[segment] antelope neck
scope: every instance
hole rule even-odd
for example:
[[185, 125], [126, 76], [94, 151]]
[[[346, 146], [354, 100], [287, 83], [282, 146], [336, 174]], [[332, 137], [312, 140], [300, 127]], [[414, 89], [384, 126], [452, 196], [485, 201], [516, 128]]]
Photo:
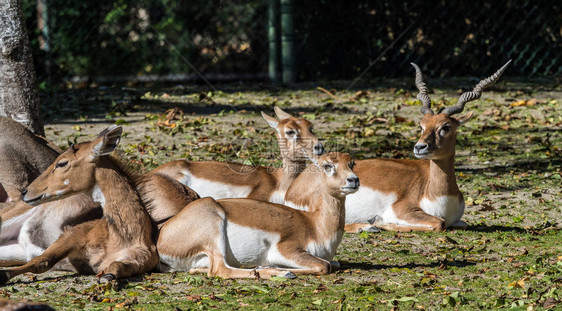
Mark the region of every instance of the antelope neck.
[[441, 196], [458, 194], [459, 190], [456, 182], [456, 178], [454, 172], [454, 153], [451, 157], [441, 160], [429, 160], [430, 162], [429, 181], [427, 187], [427, 192], [431, 201]]
[[105, 202], [103, 209], [104, 217], [107, 221], [109, 231], [115, 233], [126, 241], [134, 241], [144, 238], [148, 230], [149, 236], [151, 226], [148, 220], [148, 215], [144, 207], [143, 203], [134, 187], [134, 183], [119, 167], [112, 159], [105, 159], [100, 159], [95, 171], [95, 178], [97, 186], [103, 194]]
[[[322, 184], [322, 179], [316, 174], [309, 176], [308, 183], [303, 183], [302, 181], [298, 184], [291, 187], [291, 193], [287, 193], [286, 199], [291, 202], [299, 206], [307, 207], [309, 211], [303, 211], [311, 221], [312, 231], [316, 232], [312, 235], [322, 239], [330, 237], [335, 233], [339, 231], [343, 231], [345, 224], [345, 197], [334, 197]], [[321, 236], [317, 235], [321, 232]], [[311, 174], [308, 171], [306, 174]]]
[[283, 159], [283, 162], [281, 170], [279, 170], [280, 174], [279, 179], [279, 188], [286, 191], [297, 177], [303, 172], [306, 167], [306, 161], [294, 161], [287, 159]]

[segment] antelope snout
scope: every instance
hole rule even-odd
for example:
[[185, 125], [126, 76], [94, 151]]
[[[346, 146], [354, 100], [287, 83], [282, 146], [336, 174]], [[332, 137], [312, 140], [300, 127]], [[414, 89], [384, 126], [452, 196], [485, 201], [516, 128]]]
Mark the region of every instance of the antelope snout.
[[41, 195], [37, 197], [31, 198], [28, 195], [28, 190], [27, 188], [22, 191], [21, 198], [24, 202], [30, 205], [38, 205], [39, 201], [40, 200], [45, 198], [46, 197], [45, 195]]
[[347, 182], [347, 187], [352, 188], [358, 188], [360, 185], [359, 178], [354, 174], [349, 176], [348, 176], [346, 180]]
[[427, 155], [429, 151], [428, 148], [428, 144], [422, 143], [417, 143], [414, 147], [414, 153], [416, 157], [421, 156]]
[[318, 142], [318, 143], [314, 145], [313, 149], [314, 151], [312, 152], [316, 155], [322, 155], [324, 152], [324, 148], [322, 143], [320, 142]]

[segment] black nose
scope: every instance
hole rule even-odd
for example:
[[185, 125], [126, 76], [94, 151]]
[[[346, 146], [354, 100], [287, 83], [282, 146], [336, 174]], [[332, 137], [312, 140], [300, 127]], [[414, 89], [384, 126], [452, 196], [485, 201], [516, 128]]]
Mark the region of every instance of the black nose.
[[313, 148], [314, 150], [314, 154], [318, 155], [322, 155], [324, 152], [324, 148], [322, 143], [317, 143]]
[[427, 150], [428, 149], [428, 145], [423, 143], [419, 143], [414, 146], [415, 152], [419, 153]]
[[348, 177], [347, 180], [349, 183], [357, 185], [359, 184], [359, 178], [357, 177]]

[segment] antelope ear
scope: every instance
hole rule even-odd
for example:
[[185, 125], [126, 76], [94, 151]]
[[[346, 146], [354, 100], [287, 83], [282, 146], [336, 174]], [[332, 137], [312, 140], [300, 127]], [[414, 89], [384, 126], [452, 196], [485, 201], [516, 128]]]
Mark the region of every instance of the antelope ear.
[[277, 127], [279, 123], [276, 119], [266, 114], [262, 111], [261, 113], [263, 118], [265, 119], [272, 128], [277, 129]]
[[276, 106], [275, 105], [274, 109], [276, 116], [281, 120], [292, 117], [293, 116], [284, 111], [280, 108]]
[[107, 155], [114, 151], [119, 143], [122, 133], [122, 127], [120, 126], [113, 125], [100, 133], [94, 142], [94, 146], [91, 152], [91, 161], [95, 161], [97, 159], [102, 156]]
[[471, 119], [474, 113], [475, 112], [471, 111], [465, 115], [461, 116], [453, 116], [452, 118], [458, 121], [461, 125], [465, 123]]

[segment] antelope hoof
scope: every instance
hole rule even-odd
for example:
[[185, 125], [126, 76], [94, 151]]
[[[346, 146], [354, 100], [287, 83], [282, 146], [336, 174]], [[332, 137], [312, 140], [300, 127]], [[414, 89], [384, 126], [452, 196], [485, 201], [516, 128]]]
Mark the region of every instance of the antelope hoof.
[[378, 233], [382, 231], [377, 227], [373, 225], [374, 226], [370, 226], [359, 229], [358, 233], [360, 233], [364, 231], [372, 233]]
[[382, 220], [383, 219], [379, 216], [377, 215], [367, 221], [368, 223], [372, 225], [378, 222], [381, 222]]
[[293, 272], [287, 271], [283, 274], [279, 275], [279, 277], [290, 279], [295, 279], [297, 277]]
[[337, 271], [341, 269], [341, 266], [339, 262], [337, 261], [330, 261], [331, 272], [333, 272]]
[[101, 284], [105, 284], [110, 282], [116, 279], [115, 275], [110, 273], [109, 273], [102, 275], [99, 279], [99, 283]]
[[455, 229], [464, 230], [468, 228], [468, 224], [466, 222], [462, 221], [459, 220], [451, 226], [448, 228]]
[[2, 271], [4, 270], [0, 271], [0, 285], [4, 285], [7, 284], [10, 278], [8, 275], [7, 271]]

